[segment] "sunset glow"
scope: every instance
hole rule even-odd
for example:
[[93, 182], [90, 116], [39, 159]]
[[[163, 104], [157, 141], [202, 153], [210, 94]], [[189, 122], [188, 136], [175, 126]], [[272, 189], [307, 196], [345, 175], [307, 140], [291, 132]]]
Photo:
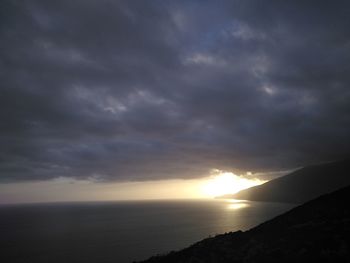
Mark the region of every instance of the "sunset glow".
[[[64, 178], [43, 182], [26, 182], [19, 184], [12, 184], [0, 185], [0, 190], [1, 196], [0, 203], [23, 202], [40, 202], [44, 199], [49, 202], [66, 201], [74, 200], [79, 201], [89, 201], [94, 200], [98, 201], [115, 200], [133, 200], [156, 199], [194, 199], [211, 198], [226, 194], [232, 194], [246, 188], [261, 184], [266, 182], [247, 173], [246, 176], [239, 176], [231, 172], [214, 169], [206, 177], [189, 179], [162, 180], [142, 182], [103, 182], [95, 183], [85, 180], [75, 180]], [[32, 192], [39, 187], [43, 190], [33, 196]]]
[[223, 195], [228, 194], [233, 194], [244, 189], [264, 183], [265, 181], [255, 178], [251, 179], [243, 177], [244, 176], [239, 176], [231, 172], [226, 172], [218, 170], [214, 170], [213, 175], [203, 184], [202, 190], [205, 195], [209, 197], [214, 197]]

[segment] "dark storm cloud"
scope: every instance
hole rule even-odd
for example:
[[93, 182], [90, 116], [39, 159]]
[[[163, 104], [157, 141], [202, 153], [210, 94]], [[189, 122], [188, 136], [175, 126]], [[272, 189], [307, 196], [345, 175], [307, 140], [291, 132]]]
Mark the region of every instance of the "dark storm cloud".
[[62, 176], [108, 180], [144, 180], [166, 178], [185, 178], [207, 175], [211, 168], [261, 171], [287, 169], [315, 162], [348, 156], [350, 147], [350, 34], [349, 3], [339, 1], [222, 1], [14, 1], [1, 2], [0, 45], [1, 50], [0, 71], [1, 80], [0, 113], [0, 173], [2, 182], [49, 179]]

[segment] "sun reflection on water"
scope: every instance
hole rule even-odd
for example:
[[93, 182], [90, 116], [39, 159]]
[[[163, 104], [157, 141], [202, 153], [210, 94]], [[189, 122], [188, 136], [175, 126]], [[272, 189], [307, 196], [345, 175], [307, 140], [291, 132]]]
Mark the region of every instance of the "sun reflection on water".
[[245, 208], [250, 206], [251, 205], [247, 202], [249, 201], [243, 200], [231, 199], [227, 199], [226, 202], [230, 203], [227, 205], [227, 209], [230, 210], [235, 210]]
[[229, 204], [227, 207], [227, 209], [231, 210], [235, 210], [247, 207], [249, 207], [249, 204], [243, 203], [236, 203], [232, 204]]

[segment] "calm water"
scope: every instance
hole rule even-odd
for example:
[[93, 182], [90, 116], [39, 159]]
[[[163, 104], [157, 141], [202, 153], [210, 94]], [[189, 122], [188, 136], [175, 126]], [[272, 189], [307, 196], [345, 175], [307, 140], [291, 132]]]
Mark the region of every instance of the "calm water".
[[63, 262], [96, 262], [101, 263], [106, 262], [121, 263], [144, 259], [156, 254], [183, 248], [210, 235], [232, 231], [248, 229], [291, 208], [292, 204], [253, 202], [229, 202], [225, 200], [212, 200], [208, 201], [155, 201], [133, 202], [89, 203], [49, 204], [13, 206], [0, 206], [0, 237], [1, 257], [8, 259], [2, 262], [48, 263]]

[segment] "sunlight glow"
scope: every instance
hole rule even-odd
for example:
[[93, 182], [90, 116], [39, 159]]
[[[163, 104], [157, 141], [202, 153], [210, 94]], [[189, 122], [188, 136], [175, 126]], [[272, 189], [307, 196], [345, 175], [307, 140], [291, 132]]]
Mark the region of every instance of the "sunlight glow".
[[232, 203], [234, 204], [229, 204], [227, 208], [230, 210], [235, 210], [243, 208], [249, 207], [249, 204], [243, 203]]
[[[136, 200], [155, 199], [207, 199], [226, 194], [231, 194], [243, 189], [266, 182], [255, 178], [254, 173], [248, 172], [244, 175], [239, 176], [229, 172], [215, 169], [210, 172], [210, 175], [202, 178], [161, 180], [137, 182], [98, 182], [91, 178], [88, 180], [78, 180], [70, 178], [58, 178], [54, 180], [46, 181], [30, 182], [7, 184], [0, 185], [0, 203], [25, 203], [40, 202], [44, 201], [49, 202], [88, 201]], [[238, 209], [247, 206], [240, 200], [229, 199], [228, 209]], [[42, 191], [35, 191], [40, 188]]]
[[226, 199], [227, 204], [228, 202], [227, 209], [230, 210], [235, 210], [245, 208], [250, 206], [250, 205], [249, 201], [245, 200], [231, 199]]
[[231, 172], [227, 172], [219, 170], [212, 170], [212, 176], [203, 184], [202, 189], [203, 192], [206, 196], [213, 197], [219, 196], [227, 194], [233, 194], [244, 189], [264, 183], [265, 181], [256, 178], [252, 178], [252, 179], [237, 175]]

